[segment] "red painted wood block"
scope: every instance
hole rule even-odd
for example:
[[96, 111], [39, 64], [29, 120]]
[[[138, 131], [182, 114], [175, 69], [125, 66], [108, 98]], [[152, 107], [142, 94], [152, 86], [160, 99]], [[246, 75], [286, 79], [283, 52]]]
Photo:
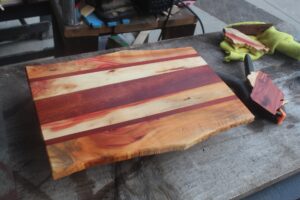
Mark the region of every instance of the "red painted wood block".
[[231, 43], [238, 46], [243, 47], [247, 47], [254, 50], [259, 51], [268, 52], [269, 50], [269, 48], [265, 46], [265, 45], [258, 41], [241, 32], [240, 31], [233, 28], [225, 28], [224, 31], [225, 39]]
[[158, 50], [141, 50], [123, 51], [74, 61], [36, 66], [27, 66], [27, 73], [41, 128], [42, 133], [47, 149], [54, 179], [63, 177], [97, 164], [110, 163], [135, 157], [185, 149], [219, 132], [238, 125], [250, 122], [255, 118], [227, 86], [197, 53], [192, 47]]
[[268, 74], [262, 73], [264, 72], [259, 71], [256, 78], [254, 87], [252, 91], [251, 96], [252, 100], [259, 104], [260, 105], [274, 115], [276, 115], [278, 109], [282, 106], [284, 99], [284, 95], [280, 89], [274, 84]]

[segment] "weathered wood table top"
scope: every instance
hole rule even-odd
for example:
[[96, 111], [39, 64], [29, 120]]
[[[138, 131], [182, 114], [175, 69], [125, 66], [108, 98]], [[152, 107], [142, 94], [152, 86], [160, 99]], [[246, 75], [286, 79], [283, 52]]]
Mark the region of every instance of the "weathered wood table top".
[[[95, 167], [56, 181], [52, 180], [50, 167], [34, 109], [34, 105], [29, 90], [25, 74], [25, 65], [8, 66], [0, 68], [0, 182], [6, 184], [1, 184], [0, 191], [0, 199], [12, 199], [16, 196], [20, 199], [136, 199], [219, 199], [240, 198], [259, 190], [300, 171], [300, 63], [281, 55], [277, 54], [273, 56], [267, 56], [254, 63], [257, 70], [261, 70], [270, 74], [275, 82], [284, 92], [289, 102], [286, 106], [288, 117], [281, 127], [259, 118], [252, 124], [235, 128], [213, 137], [185, 151], [175, 152], [130, 160], [113, 164]], [[205, 35], [165, 41], [159, 43], [140, 46], [136, 49], [158, 49], [191, 46], [201, 53], [202, 57], [217, 71], [226, 72], [239, 77], [243, 77], [243, 63], [222, 63], [223, 53], [217, 46], [221, 39], [221, 34]], [[79, 55], [58, 59], [64, 61], [79, 58], [93, 56], [103, 52]], [[57, 62], [57, 60], [49, 60], [43, 62]]]

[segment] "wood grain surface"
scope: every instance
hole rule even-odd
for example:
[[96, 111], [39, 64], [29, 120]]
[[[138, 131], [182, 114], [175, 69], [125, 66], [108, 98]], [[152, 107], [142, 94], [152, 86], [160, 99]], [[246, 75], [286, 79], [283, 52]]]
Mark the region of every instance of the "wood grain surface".
[[260, 71], [256, 73], [256, 77], [254, 86], [251, 95], [252, 100], [274, 115], [276, 115], [277, 112], [280, 107], [282, 107], [284, 100], [284, 95], [282, 91], [274, 84], [271, 78], [268, 74], [267, 74]]
[[224, 30], [225, 40], [230, 41], [228, 42], [232, 44], [241, 47], [246, 47], [259, 51], [268, 52], [269, 50], [269, 48], [267, 47], [259, 41], [254, 39], [247, 35], [243, 33], [236, 29], [232, 28], [224, 28]]
[[63, 177], [97, 164], [102, 164], [129, 159], [135, 157], [185, 149], [219, 132], [238, 125], [251, 122], [254, 117], [220, 78], [214, 72], [194, 49], [189, 47], [173, 49], [140, 51], [124, 51], [69, 62], [27, 67], [27, 73], [32, 94], [40, 122], [42, 134], [46, 144], [54, 180]]

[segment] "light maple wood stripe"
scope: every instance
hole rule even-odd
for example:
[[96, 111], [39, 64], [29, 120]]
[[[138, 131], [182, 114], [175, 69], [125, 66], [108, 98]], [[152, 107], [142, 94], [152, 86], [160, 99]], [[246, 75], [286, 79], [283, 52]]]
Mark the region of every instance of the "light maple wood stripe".
[[46, 98], [70, 93], [103, 86], [127, 81], [163, 74], [186, 69], [193, 68], [206, 65], [206, 63], [202, 57], [198, 56], [197, 57], [181, 59], [149, 64], [139, 65], [129, 67], [90, 73], [85, 74], [59, 78], [47, 80], [37, 81], [31, 83], [31, 88], [34, 100], [42, 99]]
[[150, 60], [138, 62], [122, 64], [110, 65], [104, 66], [106, 67], [100, 66], [95, 68], [84, 70], [67, 73], [60, 74], [37, 78], [30, 79], [30, 82], [45, 80], [53, 79], [58, 78], [77, 75], [88, 73], [103, 71], [108, 70], [113, 70], [117, 68], [121, 68], [128, 67], [136, 65], [141, 65], [153, 63], [158, 62], [168, 61], [171, 60], [182, 59], [191, 57], [200, 56], [196, 54], [190, 54], [188, 55], [178, 56], [165, 58]]
[[[123, 127], [113, 131], [107, 131], [70, 140], [65, 142], [52, 144], [46, 146], [49, 156], [54, 178], [59, 178], [87, 168], [89, 166], [114, 162], [131, 158], [177, 150], [183, 150], [220, 132], [239, 125], [253, 121], [254, 117], [240, 101], [237, 99], [206, 107], [192, 110], [187, 112], [174, 114], [157, 120], [153, 120], [146, 123], [142, 122]], [[66, 157], [71, 159], [65, 159]]]
[[112, 109], [104, 110], [84, 115], [77, 117], [50, 123], [42, 125], [42, 132], [45, 140], [48, 140], [68, 135], [111, 125], [152, 115], [190, 106], [224, 97], [232, 96], [233, 92], [222, 82], [213, 84], [197, 88], [184, 91], [174, 94], [156, 98], [146, 101], [139, 102], [127, 105], [116, 107]]
[[188, 55], [197, 54], [197, 51], [190, 47], [185, 47], [181, 48], [172, 49], [154, 50], [129, 50], [123, 51], [107, 54], [96, 56], [95, 57], [82, 59], [59, 63], [28, 66], [26, 68], [28, 76], [30, 80], [49, 77], [66, 74], [70, 74], [74, 73], [87, 71], [99, 69], [99, 70], [113, 67], [124, 64], [134, 63], [168, 58], [172, 57]]
[[[142, 122], [148, 122], [154, 120], [158, 120], [165, 117], [179, 113], [183, 113], [192, 110], [214, 105], [224, 102], [233, 100], [238, 98], [234, 95], [226, 97], [215, 99], [210, 101], [193, 105], [168, 111], [162, 113], [158, 113], [153, 115], [148, 116], [119, 123], [94, 129], [76, 133], [56, 138], [48, 140], [45, 141], [46, 145], [49, 145], [57, 143], [65, 142], [72, 139], [81, 137], [100, 133], [109, 130], [113, 132], [118, 129], [123, 127]], [[113, 146], [118, 144], [107, 144]]]

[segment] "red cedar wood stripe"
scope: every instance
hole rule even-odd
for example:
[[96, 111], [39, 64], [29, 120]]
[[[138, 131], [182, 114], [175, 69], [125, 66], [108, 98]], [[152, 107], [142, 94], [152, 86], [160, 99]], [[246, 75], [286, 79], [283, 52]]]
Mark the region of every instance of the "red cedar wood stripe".
[[256, 79], [255, 85], [252, 91], [251, 96], [252, 100], [262, 106], [268, 111], [274, 115], [275, 115], [277, 111], [282, 105], [282, 100], [284, 99], [284, 95], [280, 89], [275, 85], [274, 84], [271, 79], [268, 75], [262, 72], [258, 72]]
[[136, 65], [150, 64], [151, 63], [167, 61], [172, 60], [188, 58], [195, 57], [196, 57], [200, 56], [196, 53], [192, 54], [190, 54], [177, 56], [166, 58], [155, 59], [146, 61], [137, 62], [122, 64], [115, 65], [107, 67], [101, 67], [103, 66], [96, 67], [92, 69], [79, 71], [66, 73], [53, 75], [30, 79], [30, 83], [31, 82], [46, 80], [64, 77], [82, 74], [90, 73], [95, 72], [108, 70], [112, 70], [118, 68], [133, 67]]
[[168, 116], [173, 114], [190, 111], [190, 110], [197, 109], [210, 106], [228, 101], [234, 100], [238, 100], [238, 99], [235, 95], [231, 95], [231, 96], [226, 97], [194, 105], [169, 111], [162, 113], [141, 118], [128, 121], [115, 124], [95, 129], [76, 133], [56, 138], [47, 140], [45, 140], [46, 145], [50, 145], [58, 143], [61, 143], [69, 140], [78, 138], [94, 134], [98, 134], [105, 131], [112, 131], [119, 128], [130, 125], [146, 121], [154, 120], [160, 118]]
[[[222, 81], [213, 71], [209, 66], [205, 65], [205, 66], [182, 70], [160, 75], [143, 78], [139, 79], [110, 85], [72, 93], [48, 98], [39, 100], [35, 102], [40, 122], [42, 124], [58, 121], [101, 110], [148, 99], [170, 94]], [[58, 107], [57, 105], [64, 105]], [[73, 102], [71, 103], [65, 103], [67, 102]]]
[[240, 37], [233, 34], [229, 33], [226, 32], [225, 34], [232, 38], [235, 38], [233, 39], [239, 40], [248, 44], [258, 47], [262, 47], [264, 46], [254, 43], [253, 42]]

